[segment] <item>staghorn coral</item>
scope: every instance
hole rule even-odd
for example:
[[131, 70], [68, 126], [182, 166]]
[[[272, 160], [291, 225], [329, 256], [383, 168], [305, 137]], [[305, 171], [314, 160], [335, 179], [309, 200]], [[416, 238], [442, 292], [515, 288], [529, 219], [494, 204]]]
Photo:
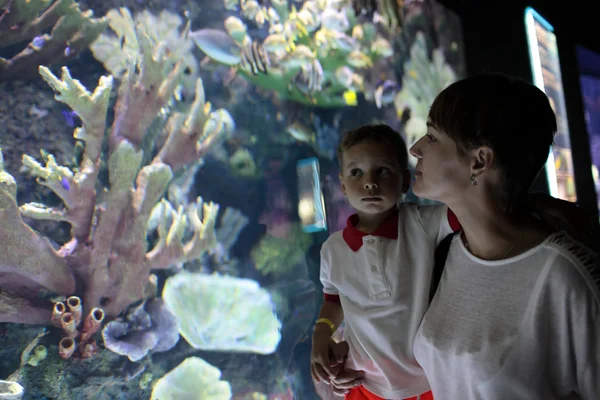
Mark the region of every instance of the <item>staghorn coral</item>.
[[[42, 64], [50, 65], [68, 60], [87, 48], [91, 42], [97, 38], [100, 33], [106, 29], [107, 21], [103, 18], [95, 19], [91, 10], [82, 12], [77, 4], [72, 0], [58, 0], [54, 2], [50, 0], [0, 0], [0, 42], [3, 47], [31, 40], [25, 49], [8, 60], [0, 57], [0, 81], [15, 78], [22, 78], [33, 77], [37, 72], [37, 67]], [[42, 33], [51, 27], [50, 34]]]
[[170, 59], [171, 63], [165, 63], [165, 68], [167, 73], [176, 63], [180, 62], [183, 73], [181, 77], [182, 88], [193, 88], [199, 75], [199, 67], [196, 59], [191, 52], [194, 44], [188, 36], [189, 26], [183, 26], [183, 19], [177, 14], [164, 10], [157, 16], [146, 10], [138, 13], [133, 17], [128, 9], [124, 8], [110, 10], [107, 14], [106, 18], [111, 29], [110, 33], [103, 33], [89, 46], [96, 59], [100, 61], [111, 74], [117, 78], [121, 78], [125, 73], [132, 58], [135, 59], [140, 56], [140, 46], [135, 33], [137, 25], [141, 25], [154, 42], [164, 46], [165, 57]]
[[357, 104], [356, 93], [364, 91], [364, 75], [378, 62], [394, 55], [387, 33], [379, 32], [374, 24], [369, 22], [361, 23], [350, 3], [331, 0], [306, 0], [298, 11], [291, 0], [279, 0], [270, 2], [270, 6], [260, 6], [254, 1], [241, 0], [228, 3], [229, 9], [240, 9], [240, 15], [247, 22], [268, 31], [268, 36], [258, 45], [259, 38], [248, 35], [249, 28], [238, 17], [230, 16], [224, 21], [225, 31], [213, 29], [202, 29], [191, 34], [197, 46], [210, 58], [222, 64], [236, 66], [238, 73], [250, 82], [263, 88], [274, 91], [279, 98], [304, 104], [328, 107], [353, 106]]
[[[158, 229], [158, 243], [147, 252], [147, 225], [152, 210], [162, 197], [174, 173], [197, 161], [221, 138], [230, 134], [233, 124], [230, 115], [224, 110], [211, 111], [205, 100], [201, 79], [197, 81], [195, 100], [187, 114], [173, 113], [166, 127], [166, 138], [153, 160], [146, 165], [142, 165], [143, 152], [141, 148], [148, 128], [171, 99], [181, 71], [181, 63], [169, 71], [164, 65], [172, 63], [164, 54], [164, 48], [151, 40], [139, 24], [136, 33], [141, 55], [128, 69], [119, 88], [114, 119], [108, 140], [108, 150], [104, 159], [101, 146], [105, 137], [108, 102], [113, 82], [113, 77], [101, 77], [97, 88], [92, 94], [63, 67], [61, 80], [44, 67], [40, 67], [40, 74], [57, 93], [56, 99], [68, 105], [82, 120], [83, 126], [75, 130], [73, 137], [86, 145], [80, 165], [75, 170], [59, 165], [52, 155], [47, 155], [44, 166], [29, 156], [22, 157], [24, 165], [40, 184], [50, 188], [63, 202], [64, 208], [52, 208], [36, 202], [17, 207], [15, 179], [4, 171], [0, 159], [0, 252], [5, 255], [0, 266], [0, 322], [43, 323], [50, 322], [50, 308], [32, 301], [54, 293], [68, 295], [77, 292], [83, 293], [84, 315], [95, 307], [101, 307], [109, 318], [115, 317], [128, 305], [144, 298], [151, 289], [148, 272], [198, 258], [215, 246], [214, 225], [219, 206], [199, 199], [191, 206], [195, 212], [185, 215], [181, 206], [177, 211], [174, 222], [168, 231]], [[72, 239], [57, 251], [44, 239], [23, 222], [22, 216], [70, 223]], [[108, 160], [109, 184], [97, 192], [99, 170], [103, 159]], [[189, 224], [193, 227], [194, 236], [183, 244], [181, 234]], [[75, 288], [75, 276], [82, 286]]]

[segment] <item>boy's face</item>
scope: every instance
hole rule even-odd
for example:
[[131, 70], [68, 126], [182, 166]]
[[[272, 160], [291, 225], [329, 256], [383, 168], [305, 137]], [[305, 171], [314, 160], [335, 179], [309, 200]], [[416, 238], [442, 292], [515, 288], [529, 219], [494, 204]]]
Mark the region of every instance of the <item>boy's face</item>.
[[351, 147], [343, 152], [343, 163], [340, 178], [342, 190], [352, 206], [360, 214], [379, 214], [387, 211], [396, 206], [398, 200], [401, 194], [401, 170], [395, 150], [388, 145], [375, 142], [371, 140], [367, 140]]

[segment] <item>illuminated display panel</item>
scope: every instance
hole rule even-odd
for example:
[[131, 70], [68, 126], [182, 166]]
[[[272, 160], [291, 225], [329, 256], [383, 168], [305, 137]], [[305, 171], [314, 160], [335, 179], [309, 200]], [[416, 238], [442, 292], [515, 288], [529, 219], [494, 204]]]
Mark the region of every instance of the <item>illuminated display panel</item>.
[[530, 58], [535, 85], [544, 91], [550, 100], [551, 105], [556, 115], [558, 128], [555, 138], [555, 144], [549, 156], [546, 166], [547, 175], [550, 188], [550, 194], [555, 197], [570, 201], [577, 201], [574, 177], [572, 155], [563, 89], [557, 45], [553, 27], [532, 8], [528, 7], [525, 12], [525, 20]]

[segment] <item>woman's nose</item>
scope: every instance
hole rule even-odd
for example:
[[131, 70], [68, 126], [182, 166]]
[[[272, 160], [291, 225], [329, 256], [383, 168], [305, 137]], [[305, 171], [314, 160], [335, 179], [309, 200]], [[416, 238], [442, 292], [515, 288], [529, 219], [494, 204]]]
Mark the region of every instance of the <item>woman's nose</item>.
[[419, 140], [409, 149], [409, 153], [414, 157], [418, 159], [421, 159], [422, 157], [422, 153], [420, 147], [421, 140]]

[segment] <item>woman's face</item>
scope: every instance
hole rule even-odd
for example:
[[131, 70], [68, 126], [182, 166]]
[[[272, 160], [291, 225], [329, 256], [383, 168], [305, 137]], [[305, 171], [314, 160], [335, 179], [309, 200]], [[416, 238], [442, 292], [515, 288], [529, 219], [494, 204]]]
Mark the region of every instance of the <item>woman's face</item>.
[[469, 186], [471, 170], [467, 158], [460, 155], [455, 141], [447, 135], [428, 124], [427, 133], [410, 148], [410, 152], [417, 160], [413, 191], [416, 196], [446, 203], [450, 202], [455, 198], [460, 197]]

